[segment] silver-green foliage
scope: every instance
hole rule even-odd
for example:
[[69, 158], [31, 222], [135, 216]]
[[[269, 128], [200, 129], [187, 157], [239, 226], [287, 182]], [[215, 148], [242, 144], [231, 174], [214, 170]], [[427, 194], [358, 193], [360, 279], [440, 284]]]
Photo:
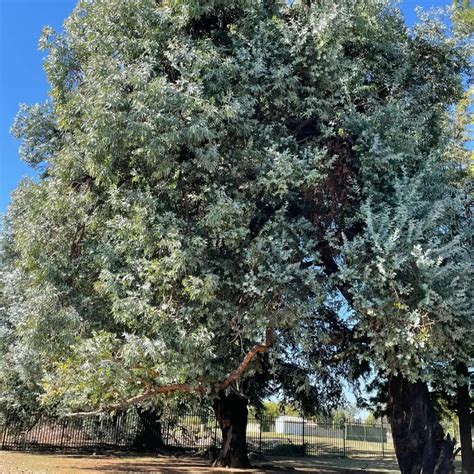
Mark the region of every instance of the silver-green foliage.
[[[456, 38], [446, 36], [439, 23], [427, 21], [412, 31], [406, 30], [400, 13], [385, 1], [295, 3], [273, 0], [198, 1], [194, 0], [82, 0], [67, 21], [62, 35], [46, 28], [39, 44], [49, 52], [45, 67], [51, 86], [50, 103], [22, 109], [12, 130], [22, 139], [21, 156], [30, 164], [44, 168], [41, 180], [23, 182], [15, 193], [7, 219], [10, 256], [4, 275], [18, 274], [17, 299], [8, 302], [6, 321], [11, 341], [1, 349], [10, 358], [18, 347], [28, 348], [39, 367], [35, 382], [45, 390], [45, 400], [61, 399], [75, 408], [111, 403], [143, 392], [148, 387], [180, 382], [210, 386], [238, 365], [246, 351], [263, 340], [266, 327], [274, 327], [277, 336], [298, 326], [299, 320], [336, 293], [341, 281], [350, 285], [354, 298], [354, 321], [360, 331], [366, 331], [372, 342], [367, 357], [390, 368], [422, 370], [446, 356], [466, 322], [465, 313], [454, 314], [461, 302], [443, 300], [444, 282], [451, 276], [452, 297], [463, 291], [462, 238], [442, 236], [443, 223], [459, 210], [442, 189], [433, 216], [424, 176], [437, 180], [430, 168], [443, 166], [448, 148], [446, 136], [450, 134], [448, 108], [461, 97], [466, 54]], [[332, 173], [342, 155], [331, 143], [350, 145], [350, 179], [337, 181]], [[341, 277], [328, 278], [322, 254], [330, 242], [330, 257], [345, 266]], [[341, 234], [355, 223], [363, 223], [364, 232], [344, 242]], [[394, 347], [403, 348], [403, 357], [394, 354]]]

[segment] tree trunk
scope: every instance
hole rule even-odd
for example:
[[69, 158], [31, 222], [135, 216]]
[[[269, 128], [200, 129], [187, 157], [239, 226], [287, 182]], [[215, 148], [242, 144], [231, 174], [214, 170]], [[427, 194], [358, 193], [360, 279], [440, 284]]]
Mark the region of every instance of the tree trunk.
[[[469, 382], [462, 385], [458, 385], [457, 390], [456, 409], [459, 421], [459, 427], [461, 451], [462, 463], [462, 474], [472, 474], [474, 471], [474, 466], [471, 429], [472, 424], [471, 411], [471, 401], [469, 389]], [[461, 363], [458, 367], [458, 374], [463, 376], [467, 380], [469, 380], [469, 373], [466, 365]]]
[[246, 430], [247, 425], [248, 411], [247, 406], [248, 400], [234, 393], [226, 395], [222, 390], [213, 403], [213, 408], [222, 433], [222, 445], [214, 465], [236, 468], [249, 468], [250, 464], [247, 451]]
[[437, 419], [436, 413], [426, 384], [420, 381], [413, 383], [401, 376], [392, 375], [389, 379], [388, 407], [390, 418], [395, 449], [400, 469], [403, 474], [454, 474], [454, 443], [449, 437], [445, 439], [443, 430]]
[[153, 410], [138, 408], [137, 412], [140, 422], [140, 426], [134, 442], [135, 448], [145, 451], [156, 451], [164, 447], [164, 443], [162, 437], [160, 415]]

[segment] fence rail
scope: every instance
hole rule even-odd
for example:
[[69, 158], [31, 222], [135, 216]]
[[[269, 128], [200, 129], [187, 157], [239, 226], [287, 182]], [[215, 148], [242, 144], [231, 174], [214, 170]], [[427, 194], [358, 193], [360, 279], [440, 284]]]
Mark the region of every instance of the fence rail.
[[[78, 418], [49, 419], [39, 418], [23, 424], [0, 422], [0, 449], [11, 450], [79, 450], [86, 451], [111, 450], [134, 451], [155, 451], [165, 447], [183, 449], [202, 450], [221, 444], [221, 435], [216, 418], [212, 411], [202, 411], [191, 413], [163, 413], [158, 417], [149, 413], [142, 413], [133, 410], [110, 416], [94, 416]], [[281, 417], [250, 417], [247, 426], [247, 441], [249, 450], [267, 455], [356, 457], [361, 456], [382, 457], [388, 453], [393, 453], [393, 444], [390, 432], [385, 425], [371, 425], [360, 423], [338, 423], [309, 420], [304, 418], [283, 416]]]

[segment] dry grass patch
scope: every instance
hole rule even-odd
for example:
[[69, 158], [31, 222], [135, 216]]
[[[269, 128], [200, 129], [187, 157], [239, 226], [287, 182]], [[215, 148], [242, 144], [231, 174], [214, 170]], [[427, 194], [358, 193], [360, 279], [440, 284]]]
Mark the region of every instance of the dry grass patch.
[[79, 454], [62, 455], [58, 454], [0, 451], [0, 474], [20, 473], [49, 474], [61, 473], [82, 474], [138, 472], [149, 473], [178, 474], [194, 473], [203, 474], [226, 474], [243, 472], [249, 474], [264, 474], [268, 473], [283, 474], [312, 473], [316, 474], [355, 473], [362, 469], [366, 472], [395, 473], [399, 470], [393, 470], [393, 463], [386, 461], [370, 466], [370, 462], [358, 460], [342, 459], [326, 459], [322, 460], [314, 458], [294, 459], [282, 458], [269, 460], [258, 464], [262, 464], [250, 470], [234, 469], [210, 468], [208, 460], [194, 457], [162, 455], [151, 456], [109, 455], [85, 455]]

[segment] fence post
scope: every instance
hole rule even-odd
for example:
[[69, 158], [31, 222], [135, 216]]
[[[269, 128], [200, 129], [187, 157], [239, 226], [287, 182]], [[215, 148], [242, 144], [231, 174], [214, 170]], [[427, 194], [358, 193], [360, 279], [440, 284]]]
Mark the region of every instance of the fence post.
[[346, 421], [344, 421], [343, 430], [343, 457], [346, 457], [346, 444], [347, 430], [347, 426]]
[[383, 420], [381, 417], [381, 424], [380, 428], [381, 432], [381, 439], [382, 453], [382, 457], [384, 457], [384, 431], [383, 424]]
[[263, 456], [262, 443], [262, 433], [263, 423], [264, 419], [262, 414], [260, 418], [259, 429], [259, 451]]
[[3, 450], [5, 445], [6, 437], [8, 432], [8, 428], [6, 420], [4, 426], [3, 424], [2, 435], [2, 442], [1, 449]]
[[217, 441], [217, 435], [218, 423], [217, 416], [215, 416], [215, 420], [214, 433], [214, 445], [216, 448], [218, 444]]
[[62, 424], [62, 428], [60, 442], [60, 449], [63, 449], [64, 438], [66, 426], [67, 421], [68, 420], [64, 419]]
[[307, 455], [306, 454], [305, 443], [305, 420], [303, 416], [302, 419], [302, 440], [303, 452], [303, 456]]

